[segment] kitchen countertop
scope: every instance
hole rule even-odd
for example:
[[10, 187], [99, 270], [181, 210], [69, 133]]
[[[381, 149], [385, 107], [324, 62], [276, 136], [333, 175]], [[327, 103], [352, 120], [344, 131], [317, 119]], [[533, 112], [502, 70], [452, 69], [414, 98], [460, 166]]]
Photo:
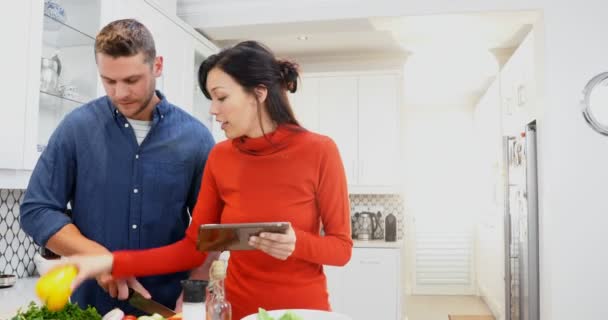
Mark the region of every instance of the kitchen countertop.
[[0, 288], [0, 319], [3, 320], [10, 319], [16, 314], [17, 310], [21, 307], [25, 308], [32, 301], [38, 302], [35, 292], [35, 287], [38, 277], [31, 277], [29, 278], [23, 278], [17, 279], [16, 283], [12, 287], [6, 288]]
[[403, 245], [403, 240], [398, 240], [394, 242], [389, 242], [382, 240], [366, 240], [368, 241], [360, 240], [353, 240], [353, 247], [356, 248], [401, 248]]

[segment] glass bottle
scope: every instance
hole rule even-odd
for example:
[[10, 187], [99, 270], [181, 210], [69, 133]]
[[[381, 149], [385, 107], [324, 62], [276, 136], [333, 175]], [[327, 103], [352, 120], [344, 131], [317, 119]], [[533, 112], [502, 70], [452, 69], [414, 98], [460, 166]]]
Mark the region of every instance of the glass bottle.
[[225, 296], [224, 280], [226, 276], [226, 265], [224, 260], [217, 260], [212, 263], [210, 270], [209, 283], [207, 291], [209, 295], [206, 303], [207, 313], [207, 320], [231, 320], [232, 313], [231, 306]]

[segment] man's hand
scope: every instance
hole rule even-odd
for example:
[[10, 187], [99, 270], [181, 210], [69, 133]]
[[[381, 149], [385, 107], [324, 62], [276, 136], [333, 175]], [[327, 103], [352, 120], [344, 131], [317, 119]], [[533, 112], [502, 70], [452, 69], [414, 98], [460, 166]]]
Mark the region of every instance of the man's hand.
[[111, 297], [116, 298], [120, 300], [124, 300], [128, 299], [129, 295], [129, 287], [138, 292], [145, 298], [150, 299], [151, 295], [135, 277], [131, 277], [122, 279], [115, 279], [109, 274], [104, 274], [96, 278], [98, 283]]

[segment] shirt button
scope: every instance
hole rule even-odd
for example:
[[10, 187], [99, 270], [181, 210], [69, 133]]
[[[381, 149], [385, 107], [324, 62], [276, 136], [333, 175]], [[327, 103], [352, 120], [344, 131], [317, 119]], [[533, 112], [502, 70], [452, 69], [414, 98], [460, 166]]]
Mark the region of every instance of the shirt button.
[[134, 193], [138, 193], [138, 189], [136, 188], [134, 189], [133, 190]]
[[124, 125], [125, 128], [128, 128], [129, 126], [128, 122], [127, 124], [126, 122]]
[[137, 229], [138, 226], [135, 224], [133, 224], [132, 227], [132, 229]]
[[137, 153], [135, 156], [135, 159], [139, 159], [139, 155]]
[[161, 119], [164, 118], [164, 115], [161, 115]]

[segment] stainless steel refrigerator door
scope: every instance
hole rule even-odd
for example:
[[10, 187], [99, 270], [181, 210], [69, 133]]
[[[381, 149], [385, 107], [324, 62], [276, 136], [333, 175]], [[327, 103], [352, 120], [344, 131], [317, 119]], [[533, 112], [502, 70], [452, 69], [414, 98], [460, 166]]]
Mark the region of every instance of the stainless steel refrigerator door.
[[520, 306], [521, 320], [537, 320], [540, 318], [539, 313], [539, 225], [537, 164], [537, 146], [536, 123], [532, 122], [526, 126], [525, 143], [525, 149], [526, 155], [525, 160], [526, 192], [524, 195], [527, 203], [527, 210], [523, 210], [523, 215], [520, 220], [522, 228], [520, 230], [520, 297]]
[[503, 150], [505, 154], [506, 179], [505, 192], [505, 252], [505, 294], [506, 320], [539, 320], [539, 293], [538, 202], [537, 167], [537, 145], [536, 126], [533, 122], [525, 127], [525, 133], [520, 137], [503, 137]]

